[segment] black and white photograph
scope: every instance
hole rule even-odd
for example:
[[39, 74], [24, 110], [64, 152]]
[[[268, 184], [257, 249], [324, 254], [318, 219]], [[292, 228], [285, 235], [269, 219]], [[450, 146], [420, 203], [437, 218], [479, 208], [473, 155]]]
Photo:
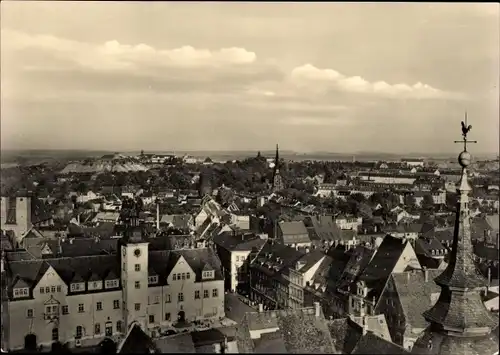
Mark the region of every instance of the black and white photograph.
[[346, 2], [134, 1], [5, 1], [0, 2], [0, 153], [1, 353], [265, 353], [499, 355], [500, 69], [500, 5], [496, 2]]

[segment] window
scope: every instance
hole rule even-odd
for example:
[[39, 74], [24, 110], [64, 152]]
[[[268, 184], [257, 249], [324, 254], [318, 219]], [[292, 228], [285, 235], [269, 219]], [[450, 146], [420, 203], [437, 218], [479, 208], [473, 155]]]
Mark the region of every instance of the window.
[[82, 326], [77, 326], [76, 329], [76, 336], [74, 337], [78, 338], [81, 338], [83, 333], [83, 329]]
[[58, 313], [58, 306], [56, 305], [50, 305], [45, 307], [45, 313], [48, 315], [53, 315]]
[[178, 273], [177, 276], [177, 280], [181, 280], [181, 273]]
[[181, 273], [183, 274], [180, 276], [182, 276], [182, 280], [185, 280], [186, 276], [185, 273]]
[[27, 309], [27, 318], [33, 318], [33, 309]]
[[40, 287], [40, 293], [43, 294], [44, 294], [45, 290], [45, 288], [44, 287]]
[[126, 265], [124, 261], [122, 264], [122, 270], [126, 270]]
[[51, 293], [55, 293], [56, 291], [56, 287], [55, 286], [51, 286]]
[[140, 311], [140, 303], [135, 303], [135, 311]]
[[186, 279], [190, 279], [190, 273], [188, 273], [190, 272], [186, 273]]
[[78, 313], [84, 313], [84, 304], [79, 304], [78, 307]]
[[119, 300], [114, 300], [113, 303], [113, 308], [115, 309], [119, 309], [120, 307]]
[[171, 303], [171, 295], [170, 294], [166, 294], [166, 303]]
[[148, 279], [148, 283], [150, 284], [154, 284], [158, 283], [158, 276], [154, 275], [156, 276], [149, 276]]
[[61, 292], [62, 290], [61, 286], [59, 284], [57, 287], [57, 292]]
[[100, 334], [101, 330], [100, 325], [99, 323], [95, 323], [94, 332], [96, 334]]
[[218, 289], [213, 289], [212, 292], [212, 297], [218, 297]]
[[54, 341], [54, 342], [59, 340], [59, 331], [57, 327], [56, 327], [52, 329], [52, 341]]
[[209, 291], [208, 290], [204, 290], [204, 295], [203, 293], [204, 298], [208, 298], [209, 296]]
[[136, 272], [139, 272], [141, 270], [140, 265], [141, 264], [135, 264], [135, 267], [134, 268]]
[[69, 314], [69, 307], [67, 305], [63, 305], [65, 306], [62, 306], [62, 314], [65, 315]]
[[140, 289], [140, 281], [135, 281], [135, 289]]
[[112, 336], [113, 332], [112, 324], [111, 322], [107, 322], [105, 328], [105, 336], [109, 337]]
[[122, 321], [117, 321], [116, 325], [117, 331], [118, 332], [122, 332]]
[[119, 280], [106, 280], [105, 283], [105, 287], [108, 288], [115, 288], [119, 286]]
[[15, 289], [14, 290], [14, 297], [25, 297], [29, 295], [29, 289], [27, 288], [17, 288]]
[[173, 281], [176, 281], [177, 279], [177, 275], [175, 274], [173, 274]]
[[213, 309], [212, 313], [214, 316], [217, 315], [218, 311], [217, 307], [213, 307]]
[[81, 290], [84, 287], [81, 287], [81, 283], [74, 283], [72, 284], [71, 285], [71, 291], [73, 291], [73, 292]]
[[102, 309], [102, 302], [97, 302], [96, 306], [96, 310], [99, 311], [103, 310]]
[[196, 289], [194, 298], [196, 299], [200, 299], [200, 292], [201, 291], [197, 290]]
[[184, 301], [184, 297], [183, 293], [178, 293], [178, 302], [182, 302]]
[[154, 323], [155, 319], [154, 320], [154, 315], [149, 315], [149, 323], [152, 324]]
[[202, 276], [203, 279], [206, 279], [213, 278], [213, 271], [203, 271]]
[[165, 321], [170, 321], [171, 317], [171, 313], [167, 312], [166, 314], [165, 312]]

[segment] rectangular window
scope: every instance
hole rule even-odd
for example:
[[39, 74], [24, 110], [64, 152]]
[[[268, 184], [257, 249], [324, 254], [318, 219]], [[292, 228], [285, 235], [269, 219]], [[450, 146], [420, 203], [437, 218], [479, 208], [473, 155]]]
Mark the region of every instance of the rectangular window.
[[196, 299], [200, 299], [200, 292], [201, 291], [197, 290], [195, 292], [194, 298]]
[[76, 329], [76, 338], [81, 338], [83, 333], [83, 329], [82, 326], [77, 326]]
[[102, 309], [102, 302], [97, 302], [96, 305], [96, 309], [97, 311], [101, 311]]
[[177, 276], [177, 280], [181, 280], [181, 273], [178, 273]]
[[139, 272], [141, 270], [140, 265], [141, 264], [135, 264], [135, 268], [134, 266], [136, 272]]
[[97, 323], [96, 322], [94, 332], [96, 334], [100, 334], [101, 332], [100, 325], [101, 324]]
[[135, 311], [140, 311], [140, 303], [135, 303]]
[[171, 303], [171, 295], [170, 294], [166, 294], [166, 303]]
[[59, 284], [57, 287], [57, 292], [61, 292], [62, 290], [61, 286]]
[[212, 313], [214, 316], [217, 315], [218, 311], [218, 308], [217, 307], [213, 307], [213, 312]]
[[33, 318], [33, 309], [27, 309], [27, 318]]
[[120, 307], [119, 300], [114, 300], [113, 303], [113, 308], [115, 309], [119, 309]]
[[117, 321], [116, 324], [117, 332], [122, 332], [122, 321]]
[[62, 306], [62, 314], [65, 315], [69, 314], [69, 307], [67, 305], [63, 305], [65, 306]]
[[190, 272], [186, 273], [186, 279], [190, 279], [190, 273], [188, 273]]
[[149, 315], [149, 323], [152, 324], [154, 323], [155, 319], [154, 320], [154, 315]]
[[78, 307], [78, 313], [84, 313], [84, 304], [79, 304]]
[[47, 294], [50, 293], [50, 287], [46, 287], [45, 290], [45, 291]]
[[175, 274], [173, 274], [173, 281], [176, 281], [177, 279], [177, 275]]
[[126, 265], [124, 261], [122, 264], [122, 270], [126, 270]]
[[218, 297], [218, 289], [213, 289], [212, 292], [212, 297]]
[[185, 280], [186, 276], [185, 273], [181, 273], [183, 274], [180, 276], [182, 276], [182, 280]]
[[45, 293], [45, 288], [44, 287], [40, 287], [40, 293], [43, 294]]
[[170, 321], [171, 317], [171, 313], [167, 312], [166, 314], [165, 312], [165, 321]]
[[51, 286], [51, 293], [55, 293], [56, 291], [56, 287], [55, 286]]
[[109, 337], [112, 336], [113, 332], [112, 325], [111, 323], [108, 327], [108, 324], [105, 329], [105, 336]]
[[178, 293], [178, 302], [182, 302], [184, 301], [184, 297], [183, 293]]
[[209, 291], [208, 290], [204, 290], [204, 298], [209, 298]]
[[140, 289], [140, 281], [135, 281], [135, 289]]

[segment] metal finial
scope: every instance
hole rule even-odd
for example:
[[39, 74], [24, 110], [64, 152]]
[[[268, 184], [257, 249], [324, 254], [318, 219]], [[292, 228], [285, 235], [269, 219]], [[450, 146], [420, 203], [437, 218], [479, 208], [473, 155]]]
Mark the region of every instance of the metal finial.
[[472, 128], [472, 126], [467, 124], [467, 113], [465, 110], [465, 116], [464, 121], [461, 121], [462, 135], [463, 139], [460, 141], [454, 141], [454, 143], [461, 143], [464, 145], [464, 149], [460, 154], [458, 160], [461, 166], [464, 168], [470, 165], [471, 161], [471, 157], [469, 153], [467, 151], [467, 143], [477, 143], [477, 141], [472, 141], [467, 139], [467, 136], [469, 132]]

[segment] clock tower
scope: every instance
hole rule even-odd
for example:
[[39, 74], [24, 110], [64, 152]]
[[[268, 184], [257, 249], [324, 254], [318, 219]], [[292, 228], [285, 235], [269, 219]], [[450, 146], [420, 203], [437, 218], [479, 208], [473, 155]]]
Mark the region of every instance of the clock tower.
[[132, 217], [120, 244], [121, 260], [121, 270], [123, 310], [123, 316], [125, 327], [125, 332], [127, 332], [130, 325], [136, 322], [140, 324], [145, 332], [147, 328], [148, 314], [147, 315], [148, 302], [148, 242], [143, 240], [141, 228], [138, 223], [138, 219]]

